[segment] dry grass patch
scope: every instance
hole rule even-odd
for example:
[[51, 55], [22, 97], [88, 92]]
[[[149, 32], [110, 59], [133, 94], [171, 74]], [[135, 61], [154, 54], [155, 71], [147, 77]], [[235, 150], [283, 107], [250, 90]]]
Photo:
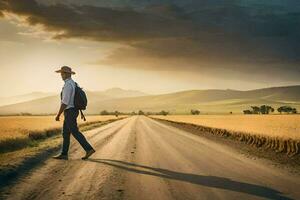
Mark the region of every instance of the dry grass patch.
[[241, 132], [245, 132], [245, 133], [262, 135], [272, 137], [278, 137], [288, 139], [300, 139], [300, 115], [200, 115], [196, 116], [190, 115], [170, 115], [168, 116], [153, 116], [154, 118], [158, 118], [163, 119], [180, 122], [190, 123], [203, 126], [214, 128], [225, 129], [230, 131]]
[[[0, 117], [0, 153], [8, 152], [24, 148], [30, 146], [34, 146], [37, 142], [51, 137], [57, 135], [61, 133], [63, 119], [59, 122], [55, 121], [53, 116], [30, 116], [26, 117], [22, 116], [13, 116], [9, 117]], [[79, 128], [83, 131], [89, 130], [97, 127], [106, 123], [109, 123], [115, 120], [122, 119], [122, 117], [108, 116], [87, 116], [87, 120], [89, 120], [85, 122], [79, 119]]]
[[246, 116], [242, 115], [210, 116], [199, 116], [152, 116], [154, 118], [167, 121], [176, 124], [198, 130], [201, 132], [208, 132], [212, 134], [237, 140], [256, 147], [260, 147], [273, 150], [279, 152], [287, 153], [287, 155], [292, 156], [300, 153], [300, 115], [269, 115], [271, 116], [260, 115]]
[[[14, 138], [25, 136], [30, 132], [36, 132], [43, 131], [48, 129], [61, 128], [62, 126], [63, 121], [63, 117], [62, 116], [61, 121], [58, 122], [54, 120], [55, 116], [9, 116], [5, 117], [1, 116], [0, 119], [0, 141], [9, 138], [13, 137]], [[96, 115], [94, 116], [86, 116], [87, 121], [85, 123], [82, 119], [81, 121], [78, 117], [78, 124], [84, 124], [97, 121], [104, 121], [112, 119], [116, 119], [116, 117], [114, 116], [104, 116]]]

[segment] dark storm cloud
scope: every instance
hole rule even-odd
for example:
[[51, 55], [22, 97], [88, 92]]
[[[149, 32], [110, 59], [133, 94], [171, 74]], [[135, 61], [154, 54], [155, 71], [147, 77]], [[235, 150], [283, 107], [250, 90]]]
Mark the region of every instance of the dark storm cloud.
[[47, 5], [37, 3], [35, 0], [25, 0], [21, 1], [17, 0], [5, 0], [0, 5], [0, 10], [12, 13], [26, 17], [26, 21], [31, 25], [35, 25], [39, 24], [44, 25], [46, 30], [60, 32], [55, 35], [55, 39], [70, 38], [75, 37], [84, 38], [101, 41], [118, 41], [122, 42], [143, 40], [151, 38], [175, 36], [188, 36], [189, 31], [192, 31], [192, 24], [187, 21], [173, 20], [145, 13], [141, 13], [131, 10], [123, 10], [110, 8], [98, 7], [86, 5], [81, 6], [77, 5], [67, 5], [63, 4]]
[[53, 36], [57, 39], [72, 38], [80, 38], [99, 41], [110, 41], [122, 43], [128, 46], [117, 50], [104, 60], [99, 62], [113, 65], [156, 70], [160, 69], [177, 70], [207, 71], [219, 69], [231, 71], [238, 71], [242, 74], [265, 74], [266, 78], [272, 73], [272, 78], [297, 79], [300, 74], [300, 44], [300, 5], [297, 1], [289, 0], [285, 3], [254, 0], [250, 2], [239, 0], [203, 0], [171, 1], [160, 1], [156, 0], [140, 1], [128, 0], [122, 7], [120, 1], [110, 1], [110, 6], [103, 1], [98, 1], [97, 6], [93, 3], [88, 5], [78, 4], [40, 4], [33, 0], [1, 0], [0, 5], [0, 12], [9, 12], [26, 17], [26, 21], [31, 25], [43, 25], [46, 30], [58, 33]]

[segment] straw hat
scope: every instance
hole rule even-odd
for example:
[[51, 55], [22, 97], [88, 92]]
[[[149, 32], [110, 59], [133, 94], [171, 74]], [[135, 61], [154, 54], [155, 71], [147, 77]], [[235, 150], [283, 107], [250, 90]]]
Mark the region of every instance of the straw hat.
[[66, 73], [75, 74], [74, 70], [73, 72], [72, 69], [70, 67], [66, 66], [62, 66], [61, 69], [54, 71], [57, 73], [61, 73], [62, 72]]

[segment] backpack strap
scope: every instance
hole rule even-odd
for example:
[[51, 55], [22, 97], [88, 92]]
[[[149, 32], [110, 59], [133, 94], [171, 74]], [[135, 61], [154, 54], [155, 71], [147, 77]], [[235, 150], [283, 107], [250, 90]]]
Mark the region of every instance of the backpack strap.
[[80, 111], [81, 115], [81, 120], [82, 118], [85, 122], [86, 120], [86, 119], [81, 109]]

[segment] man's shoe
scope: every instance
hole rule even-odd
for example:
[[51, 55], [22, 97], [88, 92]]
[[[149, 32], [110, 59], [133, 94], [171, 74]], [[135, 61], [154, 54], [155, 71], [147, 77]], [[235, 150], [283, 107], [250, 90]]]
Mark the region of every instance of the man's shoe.
[[94, 149], [90, 149], [92, 150], [87, 151], [85, 156], [81, 158], [84, 160], [88, 159], [90, 156], [96, 152]]
[[51, 158], [63, 160], [68, 160], [68, 155], [58, 154], [60, 155], [54, 156]]

